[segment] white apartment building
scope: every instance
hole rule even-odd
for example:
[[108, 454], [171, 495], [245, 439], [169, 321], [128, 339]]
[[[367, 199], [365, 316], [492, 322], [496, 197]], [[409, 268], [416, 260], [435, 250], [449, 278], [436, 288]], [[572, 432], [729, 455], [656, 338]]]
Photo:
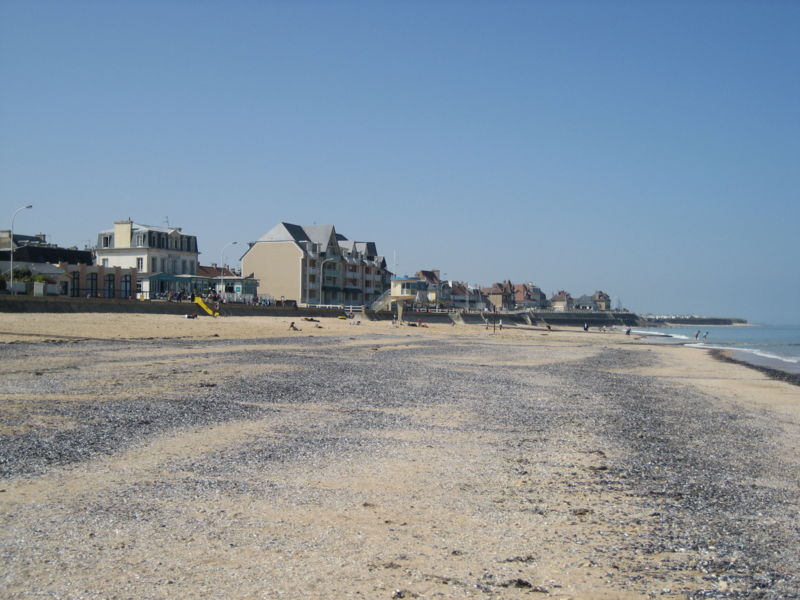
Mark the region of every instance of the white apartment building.
[[138, 224], [128, 220], [115, 222], [113, 228], [99, 232], [95, 255], [96, 264], [107, 267], [135, 268], [138, 272], [163, 273], [175, 275], [193, 275], [197, 273], [199, 255], [196, 237], [183, 234], [181, 228], [169, 227], [158, 227]]

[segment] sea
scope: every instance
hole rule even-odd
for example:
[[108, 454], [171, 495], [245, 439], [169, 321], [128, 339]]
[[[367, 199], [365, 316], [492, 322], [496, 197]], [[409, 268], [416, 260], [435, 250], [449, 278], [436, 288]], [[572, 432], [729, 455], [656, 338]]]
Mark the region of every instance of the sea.
[[[738, 360], [758, 366], [768, 367], [793, 374], [800, 374], [800, 325], [737, 325], [733, 326], [674, 326], [649, 329], [634, 329], [632, 333], [648, 336], [655, 342], [684, 344], [691, 347], [730, 350], [732, 356]], [[700, 335], [695, 336], [699, 329]]]

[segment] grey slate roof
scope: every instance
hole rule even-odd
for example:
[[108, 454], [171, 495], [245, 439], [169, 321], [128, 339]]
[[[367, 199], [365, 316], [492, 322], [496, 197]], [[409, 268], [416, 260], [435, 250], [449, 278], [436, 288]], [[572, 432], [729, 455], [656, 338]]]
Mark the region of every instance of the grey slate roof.
[[[163, 233], [182, 232], [180, 227], [166, 227], [146, 225], [133, 222], [131, 226], [132, 228], [132, 232], [141, 231], [151, 231]], [[114, 228], [110, 228], [99, 231], [101, 234], [114, 233]]]
[[269, 231], [260, 237], [258, 241], [294, 241], [298, 242], [305, 241], [311, 241], [301, 226], [283, 222], [281, 222], [274, 227]]
[[362, 242], [349, 240], [343, 235], [336, 232], [334, 225], [320, 225], [302, 226], [285, 222], [281, 222], [260, 237], [258, 241], [276, 242], [293, 241], [297, 243], [308, 242], [318, 244], [321, 252], [330, 252], [331, 241], [335, 240], [338, 247], [348, 252], [355, 252], [368, 257], [375, 257], [374, 261], [379, 265], [384, 262], [384, 257], [377, 255], [377, 248], [375, 242]]

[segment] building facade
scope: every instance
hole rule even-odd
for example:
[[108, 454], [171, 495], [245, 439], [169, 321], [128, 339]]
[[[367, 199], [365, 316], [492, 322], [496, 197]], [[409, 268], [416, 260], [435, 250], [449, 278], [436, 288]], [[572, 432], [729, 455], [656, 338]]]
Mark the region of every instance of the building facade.
[[574, 309], [574, 301], [570, 294], [567, 291], [561, 290], [550, 299], [550, 303], [553, 310], [559, 312], [570, 311]]
[[449, 282], [441, 279], [439, 270], [433, 269], [431, 270], [424, 270], [416, 272], [417, 277], [427, 282], [427, 299], [425, 303], [440, 308], [450, 308], [453, 306], [452, 301], [452, 290]]
[[378, 254], [375, 243], [352, 241], [337, 233], [333, 225], [303, 226], [281, 222], [256, 241], [252, 243], [242, 258], [242, 273], [259, 280], [258, 295], [279, 300], [294, 300], [300, 304], [315, 305], [369, 305], [388, 288], [391, 274], [387, 269], [384, 257]]
[[514, 287], [510, 280], [495, 283], [489, 288], [484, 288], [482, 291], [488, 302], [488, 307], [493, 310], [498, 310], [505, 311], [514, 309], [514, 300], [515, 292]]
[[166, 273], [172, 275], [195, 275], [197, 271], [199, 254], [196, 237], [184, 234], [180, 228], [166, 227], [157, 227], [139, 224], [127, 220], [114, 222], [114, 228], [99, 232], [95, 251], [95, 261], [98, 266], [135, 269], [140, 273]]
[[483, 311], [487, 309], [487, 301], [480, 288], [476, 286], [471, 286], [467, 283], [456, 281], [449, 281], [452, 306], [459, 309], [469, 311]]
[[117, 267], [105, 267], [101, 265], [73, 264], [62, 262], [57, 265], [69, 278], [61, 293], [73, 297], [109, 298], [134, 299], [137, 293], [137, 286], [139, 282], [136, 269]]
[[598, 310], [603, 311], [609, 311], [612, 309], [610, 296], [606, 293], [602, 291], [596, 291], [592, 297], [596, 305]]
[[539, 309], [548, 307], [549, 305], [546, 295], [539, 287], [532, 283], [514, 284], [514, 299], [516, 308], [521, 309]]

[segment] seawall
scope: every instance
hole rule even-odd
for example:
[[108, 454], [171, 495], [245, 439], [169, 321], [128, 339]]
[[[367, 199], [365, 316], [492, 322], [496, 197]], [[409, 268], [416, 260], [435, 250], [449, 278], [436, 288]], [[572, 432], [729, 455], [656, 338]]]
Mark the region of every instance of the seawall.
[[[637, 326], [643, 323], [636, 313], [624, 312], [595, 312], [585, 311], [563, 312], [537, 311], [509, 313], [442, 313], [406, 311], [403, 318], [407, 322], [419, 322], [427, 324], [473, 324], [498, 323], [502, 319], [504, 325], [567, 326], [582, 326], [586, 324], [593, 328], [616, 326]], [[176, 302], [157, 300], [129, 300], [121, 299], [19, 296], [0, 295], [0, 312], [35, 313], [40, 312], [55, 313], [104, 312], [161, 314], [179, 314], [196, 313], [202, 317], [208, 316], [200, 307], [190, 301]], [[231, 303], [221, 305], [220, 313], [224, 316], [337, 317], [346, 315], [344, 309], [264, 306]], [[371, 320], [391, 320], [394, 314], [389, 311], [367, 311], [355, 316]]]
[[747, 320], [740, 318], [726, 318], [704, 317], [677, 317], [673, 318], [653, 319], [644, 320], [644, 324], [650, 326], [677, 325], [724, 325], [747, 324]]
[[[156, 300], [135, 300], [92, 298], [73, 298], [57, 296], [49, 297], [17, 296], [0, 295], [0, 312], [16, 312], [35, 313], [40, 312], [55, 313], [104, 312], [162, 314], [183, 314], [196, 313], [200, 317], [208, 316], [199, 306], [190, 301], [177, 302]], [[229, 303], [221, 305], [221, 316], [298, 316], [336, 317], [346, 315], [343, 309], [300, 308], [250, 305], [244, 304]]]

